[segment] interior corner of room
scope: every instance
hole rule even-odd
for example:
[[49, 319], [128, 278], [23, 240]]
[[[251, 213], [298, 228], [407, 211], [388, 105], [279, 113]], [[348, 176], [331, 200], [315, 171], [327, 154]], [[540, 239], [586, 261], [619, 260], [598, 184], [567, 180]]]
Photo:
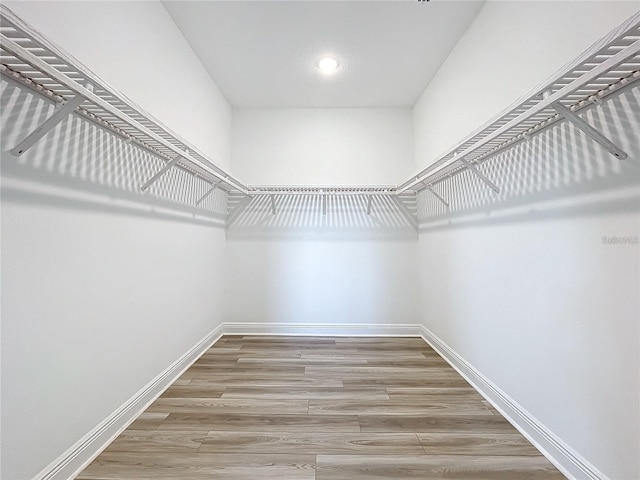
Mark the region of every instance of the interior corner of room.
[[[640, 21], [640, 1], [474, 1], [334, 2], [114, 1], [94, 2], [9, 0], [0, 6], [1, 304], [1, 476], [3, 480], [71, 480], [210, 348], [257, 350], [255, 335], [327, 338], [339, 349], [361, 337], [419, 337], [480, 393], [480, 407], [505, 417], [561, 474], [573, 479], [630, 480], [640, 478]], [[320, 480], [322, 461], [351, 462], [329, 455], [308, 468]]]

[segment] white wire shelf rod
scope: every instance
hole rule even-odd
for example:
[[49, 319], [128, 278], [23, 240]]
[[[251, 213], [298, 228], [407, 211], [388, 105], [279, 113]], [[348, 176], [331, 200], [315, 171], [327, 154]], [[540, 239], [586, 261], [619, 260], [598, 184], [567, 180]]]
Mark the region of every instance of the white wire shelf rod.
[[614, 68], [628, 59], [640, 53], [640, 39], [633, 43], [588, 72], [545, 98], [518, 116], [461, 152], [457, 157], [447, 160], [449, 153], [441, 158], [429, 167], [418, 174], [413, 176], [407, 181], [398, 187], [399, 194], [419, 184], [427, 176], [437, 172], [448, 164], [455, 163], [459, 161], [483, 146], [526, 120], [548, 108], [552, 108], [553, 104], [597, 78], [604, 73]]
[[227, 175], [219, 173], [208, 165], [192, 156], [122, 112], [104, 100], [54, 68], [15, 42], [2, 35], [2, 48], [10, 52], [33, 67], [45, 74], [74, 93], [85, 98], [98, 106], [108, 113], [118, 118], [175, 153], [181, 156], [187, 161], [199, 167], [215, 178], [219, 179], [241, 192], [247, 195], [247, 188]]

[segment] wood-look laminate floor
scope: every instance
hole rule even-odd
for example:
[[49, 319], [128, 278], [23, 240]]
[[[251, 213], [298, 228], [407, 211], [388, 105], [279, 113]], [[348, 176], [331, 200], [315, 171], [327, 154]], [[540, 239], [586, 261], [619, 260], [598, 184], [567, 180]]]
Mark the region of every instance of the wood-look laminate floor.
[[561, 479], [565, 477], [420, 338], [343, 338], [226, 336], [219, 340], [126, 430], [78, 476], [78, 480], [161, 479], [286, 480], [293, 479], [340, 480], [380, 479]]

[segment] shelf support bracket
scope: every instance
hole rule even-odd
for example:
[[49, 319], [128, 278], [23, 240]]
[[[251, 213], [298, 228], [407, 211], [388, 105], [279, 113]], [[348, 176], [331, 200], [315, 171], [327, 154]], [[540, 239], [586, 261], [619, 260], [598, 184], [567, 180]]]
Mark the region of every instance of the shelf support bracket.
[[227, 222], [226, 226], [228, 228], [236, 221], [240, 214], [245, 208], [249, 206], [249, 205], [253, 199], [253, 195], [246, 195], [238, 204], [232, 211], [228, 212], [227, 218]]
[[178, 163], [182, 157], [179, 154], [175, 157], [166, 164], [155, 174], [141, 186], [141, 190], [144, 192], [169, 170], [178, 164]]
[[571, 109], [558, 102], [556, 102], [551, 105], [556, 111], [561, 116], [583, 132], [592, 139], [603, 147], [615, 157], [620, 160], [624, 160], [628, 157], [627, 153], [621, 149], [610, 140], [571, 110]]
[[327, 201], [326, 194], [322, 194], [322, 214], [325, 215], [326, 215], [327, 211]]
[[418, 229], [418, 222], [417, 220], [402, 202], [397, 195], [392, 195], [391, 198], [394, 203], [395, 203], [399, 210], [402, 214], [409, 222], [415, 229]]
[[493, 182], [487, 177], [479, 171], [476, 165], [469, 162], [462, 158], [461, 157], [460, 162], [464, 165], [473, 173], [479, 178], [490, 188], [496, 193], [500, 193], [500, 188]]
[[217, 189], [222, 181], [223, 180], [219, 180], [215, 182], [214, 182], [209, 190], [196, 201], [196, 206], [197, 206], [201, 203]]
[[425, 184], [423, 183], [428, 191], [437, 199], [448, 208], [449, 207], [449, 203], [433, 189], [431, 185]]
[[[78, 94], [66, 102], [60, 105], [54, 110], [53, 114], [15, 146], [10, 152], [15, 156], [20, 156], [57, 125], [75, 111], [76, 108], [80, 106], [85, 99], [84, 96]], [[85, 88], [90, 91], [93, 91], [93, 85], [86, 83]]]
[[272, 214], [275, 216], [277, 213], [276, 209], [276, 205], [275, 196], [274, 195], [270, 195], [270, 199]]
[[372, 196], [370, 195], [368, 195], [367, 204], [367, 215], [370, 215], [372, 210]]

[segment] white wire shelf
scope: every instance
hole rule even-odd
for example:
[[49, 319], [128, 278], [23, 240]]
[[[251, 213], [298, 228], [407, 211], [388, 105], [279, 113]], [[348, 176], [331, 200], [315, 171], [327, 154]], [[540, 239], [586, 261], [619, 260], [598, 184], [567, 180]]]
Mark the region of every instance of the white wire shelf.
[[[315, 214], [326, 216], [328, 211], [340, 210], [343, 215], [348, 211], [350, 215], [364, 215], [369, 216], [374, 212], [379, 213], [383, 210], [403, 219], [406, 224], [417, 228], [417, 213], [415, 192], [410, 191], [400, 195], [396, 192], [396, 185], [379, 185], [375, 186], [357, 185], [264, 185], [264, 186], [248, 186], [248, 195], [244, 198], [238, 198], [234, 195], [229, 196], [229, 208], [230, 214], [228, 220], [229, 225], [236, 224], [236, 220], [244, 214], [246, 223], [247, 217], [247, 211], [256, 210], [268, 211], [275, 216], [281, 212], [293, 209], [298, 210], [305, 208]], [[310, 203], [303, 200], [310, 197], [317, 200]]]
[[[429, 189], [437, 183], [470, 168], [475, 174], [483, 176], [476, 166], [501, 151], [525, 140], [561, 120], [568, 120], [608, 150], [618, 159], [625, 159], [627, 154], [575, 114], [581, 110], [599, 103], [608, 96], [624, 88], [628, 88], [640, 79], [640, 10], [588, 49], [576, 59], [568, 63], [552, 76], [485, 125], [471, 134], [425, 168], [397, 187], [397, 192], [401, 193], [410, 189], [418, 191]], [[484, 176], [483, 181], [498, 193], [500, 187]]]
[[317, 195], [321, 196], [326, 195], [347, 195], [382, 196], [396, 195], [396, 185], [377, 186], [355, 185], [311, 185], [307, 186], [303, 185], [264, 185], [262, 186], [248, 186], [248, 193], [251, 195]]
[[500, 191], [499, 180], [488, 178], [479, 166], [486, 160], [562, 120], [568, 120], [619, 159], [625, 159], [626, 153], [576, 114], [582, 110], [599, 103], [609, 95], [634, 85], [640, 78], [640, 12], [635, 14], [534, 90], [514, 104], [503, 113], [467, 137], [427, 167], [399, 185], [268, 185], [248, 186], [218, 166], [195, 147], [165, 126], [125, 96], [107, 84], [80, 62], [45, 38], [4, 6], [0, 4], [0, 69], [2, 75], [13, 79], [58, 103], [58, 107], [53, 115], [10, 151], [19, 156], [63, 118], [74, 112], [164, 160], [165, 166], [140, 187], [145, 190], [168, 170], [175, 167], [200, 177], [211, 184], [211, 189], [196, 201], [196, 206], [218, 188], [235, 195], [247, 197], [314, 196], [321, 197], [395, 197], [401, 208], [407, 197], [427, 188], [441, 203], [448, 207], [448, 201], [431, 188], [436, 184], [468, 169], [496, 192]]
[[[246, 192], [246, 186], [227, 172], [218, 166], [195, 147], [175, 133], [114, 88], [110, 86], [77, 60], [44, 37], [20, 19], [4, 5], [0, 5], [0, 73], [20, 82], [60, 104], [59, 111], [67, 114], [75, 112], [133, 143], [164, 159], [168, 166], [182, 168], [228, 191]], [[11, 152], [18, 155], [24, 152], [17, 146]], [[65, 111], [64, 106], [70, 106], [70, 111]], [[25, 148], [30, 147], [28, 140]]]

